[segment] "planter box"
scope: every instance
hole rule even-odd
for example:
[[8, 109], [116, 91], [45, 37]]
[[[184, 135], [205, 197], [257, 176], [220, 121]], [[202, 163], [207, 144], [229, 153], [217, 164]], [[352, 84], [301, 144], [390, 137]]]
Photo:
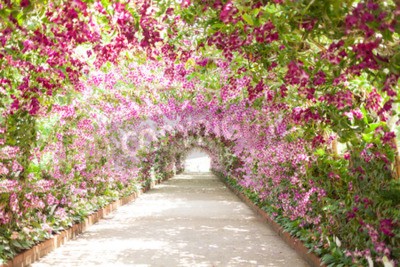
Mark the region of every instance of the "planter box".
[[283, 228], [270, 217], [266, 212], [256, 205], [246, 196], [235, 188], [232, 187], [226, 180], [222, 178], [218, 175], [215, 176], [220, 177], [221, 181], [236, 195], [252, 209], [261, 217], [264, 222], [268, 223], [271, 228], [291, 247], [311, 266], [316, 267], [320, 266], [327, 267], [322, 262], [322, 260], [315, 254], [310, 252], [300, 240], [291, 236], [288, 232], [285, 232]]
[[33, 263], [53, 250], [59, 247], [64, 244], [69, 240], [75, 238], [89, 227], [97, 222], [121, 206], [131, 202], [140, 196], [140, 194], [144, 193], [154, 187], [155, 183], [153, 181], [152, 185], [140, 190], [141, 191], [137, 193], [135, 192], [128, 196], [122, 198], [113, 202], [89, 215], [82, 223], [75, 224], [71, 227], [55, 235], [51, 238], [40, 243], [34, 246], [28, 250], [22, 252], [17, 255], [11, 260], [4, 264], [0, 265], [0, 267], [26, 267]]

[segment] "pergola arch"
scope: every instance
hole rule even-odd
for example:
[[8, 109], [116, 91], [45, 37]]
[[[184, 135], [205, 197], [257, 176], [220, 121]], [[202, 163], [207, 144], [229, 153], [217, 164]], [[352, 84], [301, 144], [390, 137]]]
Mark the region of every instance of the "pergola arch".
[[[124, 1], [61, 0], [57, 1], [7, 0], [0, 2], [0, 231], [5, 233], [1, 238], [0, 260], [10, 258], [48, 235], [42, 224], [58, 229], [72, 224], [117, 195], [126, 195], [147, 181], [152, 170], [158, 178], [171, 175], [174, 163], [193, 141], [201, 138], [213, 158], [214, 167], [225, 176], [234, 178], [238, 185], [255, 195], [288, 230], [304, 240], [331, 265], [398, 265], [400, 257], [399, 198], [400, 158], [397, 147], [399, 140], [399, 70], [399, 0], [284, 0]], [[338, 142], [347, 147], [342, 153], [337, 153]], [[15, 241], [17, 235], [23, 242]]]

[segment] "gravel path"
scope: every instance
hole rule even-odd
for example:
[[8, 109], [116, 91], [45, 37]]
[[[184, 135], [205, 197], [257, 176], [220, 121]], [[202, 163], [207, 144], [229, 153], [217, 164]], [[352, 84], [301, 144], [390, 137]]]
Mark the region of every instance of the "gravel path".
[[115, 212], [91, 227], [76, 239], [68, 242], [31, 266], [37, 267], [52, 266], [184, 266], [279, 266], [298, 267], [309, 266], [266, 225], [217, 178], [212, 174], [187, 174], [179, 175], [157, 186], [133, 202], [121, 207]]

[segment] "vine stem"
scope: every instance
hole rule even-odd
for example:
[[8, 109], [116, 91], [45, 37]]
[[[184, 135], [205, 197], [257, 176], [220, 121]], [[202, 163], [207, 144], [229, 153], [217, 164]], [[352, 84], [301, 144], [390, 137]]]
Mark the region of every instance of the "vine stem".
[[315, 1], [316, 0], [312, 0], [308, 5], [303, 12], [304, 13], [306, 13], [311, 6]]

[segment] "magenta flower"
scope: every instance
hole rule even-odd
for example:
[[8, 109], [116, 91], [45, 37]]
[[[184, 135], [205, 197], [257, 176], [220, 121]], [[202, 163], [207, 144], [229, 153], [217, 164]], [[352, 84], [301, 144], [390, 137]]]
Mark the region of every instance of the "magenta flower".
[[391, 132], [385, 132], [382, 138], [381, 139], [384, 144], [391, 144], [392, 141], [396, 136], [394, 132], [390, 131]]
[[394, 224], [392, 220], [390, 219], [382, 219], [380, 222], [380, 230], [386, 235], [390, 237], [393, 237], [394, 235], [393, 231], [394, 227]]
[[356, 119], [361, 120], [363, 117], [363, 115], [361, 111], [359, 110], [361, 109], [356, 108], [358, 109], [351, 110], [351, 112], [355, 118], [358, 118]]
[[36, 99], [35, 97], [31, 99], [31, 102], [29, 106], [30, 108], [29, 112], [32, 116], [37, 114], [40, 108], [40, 104], [37, 98]]
[[186, 8], [190, 6], [191, 2], [191, 0], [182, 0], [181, 5], [182, 8]]
[[224, 22], [225, 23], [236, 23], [236, 20], [232, 17], [238, 12], [237, 8], [233, 6], [232, 0], [229, 0], [222, 8], [220, 15], [220, 20]]
[[24, 8], [30, 5], [30, 1], [28, 0], [21, 0], [20, 5], [21, 8]]

